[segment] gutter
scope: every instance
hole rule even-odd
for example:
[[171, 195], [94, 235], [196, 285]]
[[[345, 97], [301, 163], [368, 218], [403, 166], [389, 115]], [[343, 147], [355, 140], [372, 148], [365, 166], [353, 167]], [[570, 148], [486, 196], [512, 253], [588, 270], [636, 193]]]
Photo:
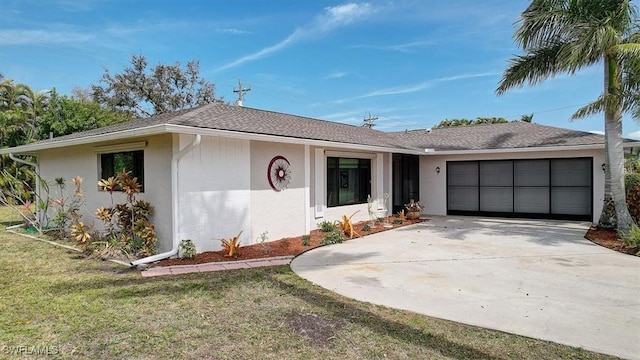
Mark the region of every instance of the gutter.
[[39, 166], [36, 161], [35, 163], [24, 160], [17, 157], [12, 153], [8, 153], [10, 159], [14, 161], [25, 165], [34, 167], [36, 175], [36, 180], [35, 178], [36, 185], [34, 202], [36, 206], [36, 218], [41, 225], [44, 219], [42, 215], [42, 212], [38, 205], [37, 200], [40, 196], [41, 191], [40, 178], [40, 170]]
[[171, 167], [172, 187], [171, 185], [172, 199], [172, 205], [173, 209], [172, 214], [172, 233], [173, 243], [172, 248], [170, 251], [136, 260], [131, 262], [131, 266], [135, 267], [164, 259], [178, 254], [179, 238], [178, 226], [179, 224], [179, 200], [178, 189], [179, 191], [178, 177], [179, 163], [180, 159], [196, 148], [201, 142], [201, 134], [196, 134], [192, 142], [172, 157]]
[[604, 150], [604, 144], [591, 144], [589, 145], [554, 146], [542, 147], [514, 148], [491, 149], [471, 150], [437, 150], [430, 148], [425, 149], [423, 153], [425, 155], [469, 155], [474, 154], [513, 153], [536, 152], [566, 151], [573, 150]]

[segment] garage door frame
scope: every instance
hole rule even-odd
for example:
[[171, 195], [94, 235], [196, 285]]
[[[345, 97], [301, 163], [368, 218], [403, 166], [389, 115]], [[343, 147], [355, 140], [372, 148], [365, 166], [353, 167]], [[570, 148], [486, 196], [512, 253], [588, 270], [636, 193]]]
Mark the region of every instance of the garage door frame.
[[[490, 216], [497, 217], [507, 217], [530, 218], [553, 219], [592, 221], [593, 217], [593, 157], [577, 157], [573, 158], [537, 158], [481, 160], [446, 161], [447, 172], [446, 183], [446, 206], [448, 215]], [[511, 211], [481, 211], [482, 206], [481, 193], [482, 186], [481, 184], [480, 163], [487, 163], [510, 162], [512, 171], [512, 179], [516, 178], [516, 168], [515, 164], [519, 161], [546, 161], [549, 165], [549, 181], [547, 186], [549, 195], [548, 212], [517, 212], [516, 197], [515, 191], [518, 187], [513, 180], [511, 185], [503, 188], [508, 191], [509, 186], [511, 188], [512, 194], [511, 198], [512, 204]], [[554, 198], [554, 190], [563, 186], [554, 185], [552, 181], [552, 175], [554, 166], [554, 162], [557, 166], [559, 161], [565, 161], [576, 160], [588, 162], [589, 176], [588, 185], [574, 186], [565, 186], [569, 188], [582, 188], [582, 192], [588, 187], [589, 196], [588, 201], [588, 214], [577, 214], [553, 213], [554, 204], [560, 204], [559, 200]], [[450, 209], [450, 176], [453, 176], [450, 168], [452, 164], [461, 164], [459, 163], [477, 164], [476, 180], [477, 192], [477, 198], [472, 200], [477, 200], [477, 210], [454, 210]]]

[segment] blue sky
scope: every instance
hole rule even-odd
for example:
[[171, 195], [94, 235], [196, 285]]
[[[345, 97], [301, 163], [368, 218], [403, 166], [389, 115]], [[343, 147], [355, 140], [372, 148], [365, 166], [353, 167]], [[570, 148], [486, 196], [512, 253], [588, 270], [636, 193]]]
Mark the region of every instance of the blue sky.
[[[4, 76], [29, 85], [37, 90], [55, 87], [60, 93], [69, 94], [74, 87], [87, 87], [100, 79], [105, 69], [118, 73], [129, 63], [132, 54], [145, 54], [151, 65], [199, 60], [202, 76], [216, 85], [218, 95], [229, 101], [237, 99], [233, 91], [239, 79], [252, 89], [243, 100], [245, 106], [359, 125], [368, 114], [378, 117], [376, 129], [388, 131], [428, 128], [447, 118], [505, 117], [512, 120], [533, 112], [536, 123], [587, 131], [603, 131], [603, 115], [571, 122], [570, 115], [581, 106], [595, 99], [602, 91], [602, 69], [600, 65], [585, 69], [574, 76], [561, 76], [536, 86], [513, 90], [499, 98], [494, 92], [509, 57], [520, 53], [512, 39], [514, 23], [529, 1], [523, 0], [373, 0], [366, 2], [279, 0], [142, 1], [96, 0], [4, 0], [0, 17], [0, 71]], [[640, 124], [626, 117], [623, 121], [623, 132], [640, 138]]]

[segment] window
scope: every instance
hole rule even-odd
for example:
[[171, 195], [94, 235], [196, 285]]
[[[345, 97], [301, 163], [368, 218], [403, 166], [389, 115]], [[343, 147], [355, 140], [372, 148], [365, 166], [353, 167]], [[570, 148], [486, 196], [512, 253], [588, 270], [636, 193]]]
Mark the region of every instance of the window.
[[327, 157], [327, 207], [366, 203], [367, 197], [371, 192], [371, 159], [344, 158], [332, 157]]
[[142, 191], [144, 191], [144, 163], [143, 150], [139, 150], [135, 151], [121, 152], [100, 154], [101, 175], [101, 179], [106, 179], [110, 177], [115, 177], [117, 173], [122, 171], [124, 169], [131, 173], [131, 177], [137, 177]]

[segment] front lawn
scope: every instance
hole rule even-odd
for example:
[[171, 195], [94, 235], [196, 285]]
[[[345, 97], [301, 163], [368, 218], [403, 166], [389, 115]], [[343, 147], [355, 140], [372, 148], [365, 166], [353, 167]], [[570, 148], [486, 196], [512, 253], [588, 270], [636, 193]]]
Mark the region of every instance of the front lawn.
[[0, 230], [0, 358], [16, 358], [29, 353], [46, 352], [54, 358], [105, 359], [380, 359], [547, 359], [551, 358], [596, 359], [608, 357], [556, 344], [455, 323], [351, 300], [315, 286], [292, 273], [288, 266], [149, 278], [142, 278], [139, 272], [108, 262], [86, 259], [79, 254]]

